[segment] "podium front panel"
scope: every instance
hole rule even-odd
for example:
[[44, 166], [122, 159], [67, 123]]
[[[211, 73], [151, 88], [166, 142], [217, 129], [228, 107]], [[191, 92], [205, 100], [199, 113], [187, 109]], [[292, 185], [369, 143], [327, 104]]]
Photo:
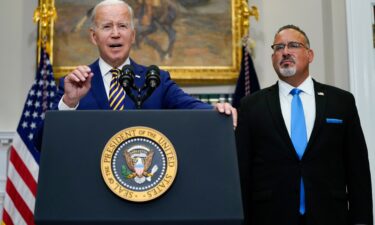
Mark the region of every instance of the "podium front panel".
[[[196, 224], [241, 224], [243, 220], [240, 183], [233, 127], [231, 117], [209, 110], [134, 110], [121, 112], [107, 111], [52, 111], [47, 113], [45, 122], [35, 215], [35, 220], [37, 225], [52, 224], [104, 224], [108, 225], [123, 224], [131, 225], [136, 224], [161, 224], [165, 225], [172, 224], [185, 225]], [[110, 138], [120, 131], [133, 126], [143, 126], [152, 128], [164, 134], [172, 143], [176, 151], [178, 160], [178, 167], [177, 176], [169, 190], [158, 198], [148, 202], [140, 203], [129, 202], [115, 195], [106, 185], [102, 177], [100, 162], [103, 149]]]

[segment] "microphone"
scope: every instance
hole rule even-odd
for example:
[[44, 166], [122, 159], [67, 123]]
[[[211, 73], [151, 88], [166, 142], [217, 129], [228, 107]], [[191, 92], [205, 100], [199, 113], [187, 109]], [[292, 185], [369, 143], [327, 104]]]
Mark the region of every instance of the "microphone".
[[146, 79], [145, 83], [152, 91], [159, 86], [160, 82], [161, 82], [160, 77], [160, 70], [156, 65], [152, 65], [148, 67], [148, 70], [146, 74]]
[[134, 84], [134, 79], [135, 75], [134, 73], [133, 66], [129, 65], [125, 65], [122, 69], [119, 79], [119, 83], [120, 83], [128, 95], [129, 90], [130, 91]]
[[140, 104], [141, 104], [136, 98], [132, 92], [132, 88], [134, 88], [134, 82], [135, 76], [133, 68], [134, 67], [130, 65], [126, 65], [122, 67], [121, 73], [119, 78], [119, 82], [125, 91], [127, 96], [129, 96], [136, 104], [138, 109], [139, 107], [140, 109]]

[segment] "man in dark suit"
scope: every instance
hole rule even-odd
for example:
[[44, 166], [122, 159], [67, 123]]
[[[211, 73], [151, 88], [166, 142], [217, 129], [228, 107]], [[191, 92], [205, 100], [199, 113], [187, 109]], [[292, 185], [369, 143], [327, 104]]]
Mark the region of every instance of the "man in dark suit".
[[236, 133], [244, 206], [247, 224], [256, 225], [334, 225], [373, 224], [371, 181], [367, 149], [353, 95], [346, 91], [316, 82], [309, 74], [309, 64], [313, 61], [314, 53], [310, 46], [309, 40], [304, 31], [293, 25], [286, 25], [279, 29], [274, 37], [272, 60], [274, 68], [279, 78], [276, 84], [243, 99], [239, 111], [239, 118]]
[[[133, 109], [137, 107], [117, 83], [118, 77], [111, 72], [116, 69], [120, 69], [125, 65], [129, 65], [133, 66], [135, 74], [135, 83], [139, 86], [143, 85], [146, 76], [147, 68], [134, 62], [129, 56], [131, 47], [135, 41], [135, 35], [133, 13], [132, 9], [126, 2], [119, 0], [105, 0], [95, 6], [92, 13], [90, 35], [92, 43], [97, 46], [100, 57], [92, 64], [88, 66], [85, 65], [79, 66], [60, 81], [60, 91], [57, 97], [59, 101], [58, 106], [58, 110], [91, 109]], [[213, 107], [194, 98], [187, 94], [171, 80], [169, 73], [166, 71], [160, 71], [161, 83], [144, 103], [143, 108], [146, 109], [210, 109], [214, 108], [221, 113], [232, 115], [235, 127], [237, 112], [229, 103], [221, 103], [217, 104]], [[115, 94], [112, 94], [112, 88], [113, 90]]]

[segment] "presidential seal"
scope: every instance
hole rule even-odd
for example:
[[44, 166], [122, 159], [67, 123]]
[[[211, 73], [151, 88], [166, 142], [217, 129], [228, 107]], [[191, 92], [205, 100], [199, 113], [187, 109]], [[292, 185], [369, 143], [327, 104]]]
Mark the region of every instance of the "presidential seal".
[[171, 186], [177, 174], [177, 158], [175, 150], [168, 138], [158, 131], [151, 128], [138, 126], [140, 127], [132, 127], [122, 130], [114, 135], [107, 143], [103, 151], [101, 159], [101, 171], [105, 182], [111, 191], [120, 197], [127, 200], [135, 202], [144, 202], [157, 198], [167, 191]]

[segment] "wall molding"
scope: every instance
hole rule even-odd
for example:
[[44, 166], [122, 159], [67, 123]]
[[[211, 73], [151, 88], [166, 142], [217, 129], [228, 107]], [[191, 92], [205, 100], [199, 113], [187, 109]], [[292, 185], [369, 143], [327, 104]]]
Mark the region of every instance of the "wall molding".
[[375, 102], [375, 79], [373, 75], [375, 72], [375, 53], [372, 45], [372, 18], [371, 7], [375, 2], [374, 0], [365, 0], [361, 1], [353, 0], [346, 0], [347, 6], [348, 45], [350, 86], [350, 91], [354, 94], [356, 101], [367, 143], [370, 150], [375, 153], [375, 139], [372, 137], [375, 132], [375, 122], [372, 118], [375, 112], [375, 106], [371, 103]]
[[[372, 118], [375, 112], [375, 107], [373, 103], [375, 102], [375, 77], [373, 76], [375, 73], [375, 51], [373, 47], [372, 32], [373, 15], [372, 8], [375, 3], [375, 0], [346, 0], [347, 23], [348, 41], [349, 74], [350, 84], [350, 90], [355, 97], [358, 110], [361, 120], [361, 124], [363, 129], [367, 144], [372, 177], [372, 183], [375, 183], [375, 140], [374, 136], [375, 132], [375, 120]], [[371, 192], [375, 193], [375, 187], [373, 184]], [[375, 199], [373, 194], [373, 203]]]
[[0, 132], [0, 219], [2, 218], [2, 214], [4, 201], [5, 193], [5, 187], [7, 176], [7, 172], [9, 157], [9, 149], [11, 145], [14, 136], [14, 132]]
[[4, 132], [0, 131], [0, 143], [1, 145], [5, 145], [9, 143], [8, 142], [12, 141], [14, 136], [15, 132]]

